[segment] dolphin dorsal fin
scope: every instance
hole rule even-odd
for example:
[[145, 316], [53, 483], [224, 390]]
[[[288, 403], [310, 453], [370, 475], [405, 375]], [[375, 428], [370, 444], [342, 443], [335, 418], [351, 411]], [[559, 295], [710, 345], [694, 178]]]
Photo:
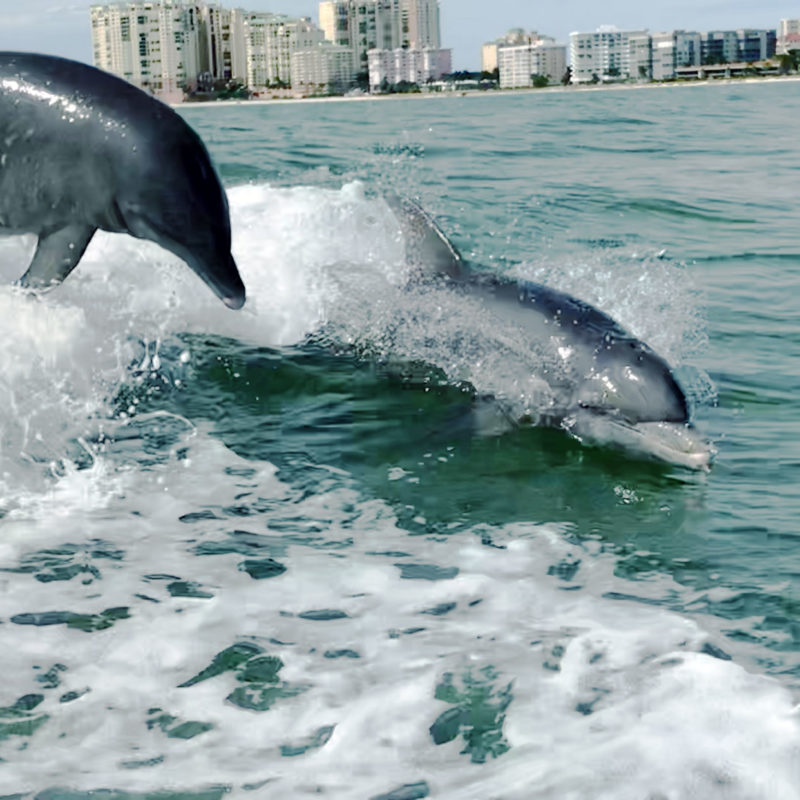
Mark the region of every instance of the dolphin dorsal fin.
[[464, 260], [456, 247], [446, 236], [433, 218], [414, 200], [394, 194], [386, 194], [385, 199], [397, 218], [405, 238], [406, 262], [428, 275], [444, 275], [453, 279], [460, 279], [464, 273]]

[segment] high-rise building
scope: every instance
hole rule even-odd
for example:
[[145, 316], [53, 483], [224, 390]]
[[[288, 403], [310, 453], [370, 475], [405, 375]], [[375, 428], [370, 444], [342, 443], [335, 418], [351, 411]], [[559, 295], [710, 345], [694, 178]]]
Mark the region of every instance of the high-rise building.
[[785, 54], [792, 50], [800, 50], [800, 19], [781, 19], [779, 25], [777, 32], [777, 45], [776, 49], [778, 54]]
[[674, 31], [675, 47], [675, 67], [682, 67], [702, 65], [702, 36], [699, 32], [678, 30]]
[[497, 53], [499, 76], [499, 84], [501, 88], [516, 88], [533, 86], [536, 78], [546, 78], [551, 82], [560, 82], [566, 71], [566, 46], [557, 44], [551, 40], [537, 39], [536, 41], [520, 44], [506, 44], [498, 47]]
[[242, 15], [241, 11], [224, 8], [219, 5], [200, 5], [201, 30], [200, 39], [205, 52], [205, 66], [213, 80], [229, 80], [235, 78], [243, 81], [246, 73], [243, 60]]
[[701, 59], [700, 63], [704, 65], [725, 64], [740, 62], [751, 62], [768, 59], [776, 53], [776, 32], [772, 30], [739, 29], [737, 30], [711, 31], [702, 34], [700, 43]]
[[656, 55], [656, 49], [655, 37], [651, 37], [646, 33], [630, 35], [629, 40], [629, 73], [631, 78], [638, 80], [650, 79]]
[[738, 45], [738, 60], [746, 62], [762, 61], [773, 56], [776, 51], [776, 34], [775, 30], [753, 29], [737, 29]]
[[500, 47], [511, 45], [518, 45], [542, 43], [546, 41], [551, 43], [555, 41], [549, 37], [542, 37], [535, 31], [526, 32], [523, 28], [515, 28], [509, 30], [504, 36], [492, 42], [488, 42], [482, 45], [481, 56], [481, 69], [485, 72], [491, 72], [498, 68], [498, 51]]
[[678, 30], [669, 32], [656, 33], [651, 36], [651, 69], [649, 75], [653, 80], [661, 81], [674, 79], [676, 75], [676, 68], [698, 66], [702, 65], [702, 33]]
[[323, 32], [307, 18], [295, 19], [286, 16], [262, 12], [245, 12], [243, 20], [243, 27], [246, 57], [247, 84], [251, 89], [279, 85], [290, 86], [292, 78], [291, 63], [292, 56], [295, 52], [313, 49], [324, 40]]
[[348, 47], [351, 45], [350, 38], [350, 2], [340, 0], [331, 2], [319, 2], [319, 27], [323, 32], [326, 40], [334, 44]]
[[372, 49], [368, 54], [370, 91], [379, 92], [387, 85], [394, 85], [402, 82], [413, 84], [422, 85], [430, 81], [437, 80], [451, 71], [451, 53], [449, 49], [434, 48], [414, 49], [401, 47], [393, 50], [383, 49]]
[[736, 31], [731, 30], [723, 31], [708, 31], [701, 35], [701, 63], [707, 65], [729, 63], [734, 63], [738, 61], [738, 37]]
[[196, 83], [197, 77], [207, 67], [206, 56], [201, 38], [201, 13], [199, 4], [177, 0], [164, 0], [164, 2], [127, 2], [114, 5], [94, 5], [90, 9], [94, 65], [124, 78], [133, 84], [169, 100], [182, 98], [183, 89]]
[[440, 49], [441, 45], [439, 4], [438, 0], [400, 0], [401, 40], [401, 46], [420, 50], [428, 48]]
[[621, 31], [611, 26], [602, 26], [593, 33], [583, 33], [577, 32], [570, 34], [570, 59], [572, 66], [572, 83], [580, 83], [617, 80], [639, 75], [631, 75], [631, 51], [630, 42], [631, 38], [647, 35], [647, 31]]
[[319, 24], [327, 40], [335, 44], [350, 48], [353, 54], [353, 70], [357, 73], [365, 73], [368, 69], [367, 52], [372, 49], [382, 49], [391, 50], [401, 46], [403, 42], [401, 31], [401, 4], [409, 0], [336, 0], [332, 2], [320, 2], [319, 7]]
[[353, 68], [357, 72], [366, 72], [368, 68], [367, 53], [371, 50], [393, 50], [400, 48], [415, 50], [441, 49], [439, 6], [438, 0], [326, 0], [319, 3], [319, 25], [325, 34], [325, 38], [332, 43], [352, 48], [354, 60]]
[[352, 62], [352, 51], [348, 48], [324, 40], [313, 48], [295, 51], [291, 61], [291, 84], [296, 93], [308, 95], [324, 92], [344, 93], [351, 86], [353, 77]]

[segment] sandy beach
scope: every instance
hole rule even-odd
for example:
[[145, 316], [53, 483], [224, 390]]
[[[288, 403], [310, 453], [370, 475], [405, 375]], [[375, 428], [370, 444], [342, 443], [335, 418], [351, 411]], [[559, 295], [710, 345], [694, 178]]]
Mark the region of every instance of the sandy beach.
[[446, 99], [469, 97], [504, 97], [510, 94], [538, 94], [622, 91], [642, 91], [658, 89], [668, 89], [675, 90], [691, 88], [753, 84], [767, 84], [800, 81], [800, 75], [735, 78], [717, 78], [701, 80], [665, 82], [629, 83], [590, 85], [559, 85], [540, 88], [527, 88], [480, 90], [455, 90], [451, 91], [344, 96], [294, 98], [263, 98], [243, 100], [189, 101], [169, 104], [175, 107], [183, 108], [198, 107], [220, 107], [271, 104], [283, 104], [287, 102], [319, 103], [344, 102], [368, 102], [402, 100], [423, 100]]

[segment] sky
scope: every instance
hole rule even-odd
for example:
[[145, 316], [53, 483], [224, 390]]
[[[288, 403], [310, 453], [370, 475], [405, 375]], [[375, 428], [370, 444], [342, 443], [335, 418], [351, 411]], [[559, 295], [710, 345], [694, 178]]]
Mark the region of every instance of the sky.
[[[501, 36], [510, 28], [523, 28], [551, 36], [566, 44], [571, 31], [592, 31], [600, 25], [615, 25], [621, 29], [647, 29], [651, 31], [682, 29], [703, 31], [716, 29], [757, 28], [776, 28], [781, 18], [800, 18], [800, 0], [709, 0], [698, 4], [697, 0], [666, 0], [657, 4], [644, 3], [640, 0], [574, 0], [564, 3], [540, 4], [525, 0], [440, 0], [442, 45], [453, 49], [453, 69], [480, 69], [480, 44]], [[48, 53], [91, 62], [91, 49], [89, 23], [89, 2], [65, 0], [0, 0], [0, 50], [28, 50]], [[280, 12], [295, 16], [309, 16], [317, 20], [317, 0], [221, 0], [224, 6]]]

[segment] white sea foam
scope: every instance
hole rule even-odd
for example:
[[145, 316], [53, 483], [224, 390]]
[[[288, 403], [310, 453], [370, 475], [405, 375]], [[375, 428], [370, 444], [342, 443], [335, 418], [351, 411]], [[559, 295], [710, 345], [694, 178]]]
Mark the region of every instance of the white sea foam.
[[[534, 349], [524, 331], [484, 312], [475, 301], [440, 287], [407, 288], [408, 276], [398, 224], [386, 204], [357, 181], [336, 190], [307, 187], [273, 188], [267, 185], [242, 186], [230, 190], [234, 252], [249, 294], [244, 310], [232, 313], [176, 258], [154, 244], [122, 235], [97, 233], [79, 267], [63, 285], [35, 299], [8, 288], [0, 291], [0, 390], [3, 412], [0, 422], [0, 480], [13, 483], [20, 456], [37, 464], [58, 463], [79, 436], [92, 438], [102, 424], [103, 406], [121, 383], [130, 379], [129, 370], [143, 343], [147, 352], [138, 372], [159, 371], [161, 342], [177, 333], [218, 334], [261, 346], [294, 345], [324, 328], [335, 342], [352, 345], [390, 359], [419, 360], [443, 369], [451, 381], [468, 380], [480, 392], [500, 397], [512, 418], [538, 418], [556, 402], [553, 385], [536, 376], [559, 369], [551, 353]], [[678, 363], [698, 341], [697, 307], [681, 268], [660, 260], [623, 259], [611, 268], [587, 270], [586, 265], [519, 267], [527, 277], [551, 283], [597, 303]], [[22, 271], [33, 247], [29, 236], [0, 240], [0, 273], [8, 282]]]
[[[539, 524], [485, 526], [450, 537], [410, 536], [387, 503], [364, 494], [346, 472], [306, 465], [317, 474], [312, 495], [296, 489], [268, 462], [240, 459], [206, 430], [175, 416], [134, 414], [133, 421], [117, 420], [117, 439], [106, 445], [84, 441], [82, 433], [101, 432], [113, 392], [139, 375], [170, 371], [159, 344], [185, 331], [224, 335], [263, 346], [292, 345], [323, 327], [341, 340], [397, 357], [424, 358], [449, 373], [528, 405], [546, 402], [546, 389], [524, 376], [536, 357], [515, 334], [480, 316], [465, 298], [437, 289], [408, 292], [398, 227], [385, 205], [352, 183], [339, 190], [250, 186], [231, 191], [235, 254], [249, 291], [248, 305], [239, 313], [229, 312], [185, 266], [150, 243], [98, 234], [79, 269], [59, 288], [35, 300], [8, 289], [0, 292], [4, 497], [15, 497], [3, 521], [0, 560], [9, 569], [37, 556], [42, 580], [25, 571], [3, 573], [2, 707], [35, 692], [45, 697], [26, 717], [40, 726], [30, 738], [11, 733], [0, 744], [4, 792], [35, 792], [58, 785], [80, 790], [115, 788], [136, 792], [224, 785], [232, 798], [255, 796], [246, 786], [290, 798], [319, 790], [333, 798], [365, 798], [424, 780], [432, 796], [446, 798], [717, 798], [793, 800], [800, 777], [800, 732], [791, 697], [776, 683], [700, 651], [707, 637], [697, 623], [660, 609], [602, 595], [631, 589], [593, 543], [570, 544], [564, 526]], [[243, 685], [234, 669], [181, 689], [227, 648], [246, 641], [283, 660], [277, 685], [286, 691], [267, 712], [246, 711], [224, 699]], [[612, 311], [632, 331], [655, 316], [666, 348], [680, 359], [680, 333], [659, 282], [630, 282], [634, 295]], [[231, 543], [235, 529], [288, 569], [276, 578], [255, 580], [242, 567], [245, 551], [199, 556], [198, 546]], [[97, 616], [115, 607], [129, 610], [106, 629], [87, 633], [76, 624], [30, 625], [20, 615], [56, 611]], [[71, 580], [50, 580], [43, 562], [61, 547], [88, 570]], [[30, 241], [17, 239], [0, 247], [0, 273], [14, 277], [16, 264], [30, 253]], [[172, 442], [159, 460], [142, 462], [141, 436], [168, 428]], [[46, 484], [30, 482], [22, 452], [57, 462]], [[214, 726], [188, 739], [167, 735], [185, 721]], [[89, 451], [81, 470], [64, 457], [70, 442]], [[438, 721], [453, 739], [435, 745], [431, 729]], [[399, 467], [389, 469], [393, 481], [418, 481]], [[320, 620], [299, 615], [320, 610], [343, 612]], [[192, 585], [200, 596], [186, 597], [169, 585]], [[579, 275], [570, 291], [587, 297]], [[57, 663], [51, 683], [39, 680]]]
[[[388, 505], [362, 495], [346, 475], [320, 470], [318, 492], [307, 497], [279, 479], [270, 463], [239, 459], [203, 431], [187, 431], [168, 464], [126, 473], [101, 510], [43, 504], [36, 519], [16, 520], [14, 540], [33, 550], [83, 541], [125, 554], [118, 560], [94, 559], [104, 576], [87, 587], [75, 580], [38, 586], [29, 575], [3, 578], [5, 615], [64, 609], [86, 614], [126, 606], [131, 616], [95, 634], [64, 626], [4, 625], [3, 702], [38, 691], [46, 697], [30, 716], [49, 715], [23, 750], [16, 735], [0, 743], [6, 792], [36, 792], [59, 784], [77, 790], [117, 788], [135, 792], [226, 786], [232, 798], [253, 796], [244, 787], [269, 780], [263, 791], [293, 798], [312, 791], [354, 800], [424, 781], [435, 797], [454, 798], [719, 798], [787, 800], [795, 798], [800, 754], [800, 725], [790, 695], [776, 683], [700, 651], [707, 637], [695, 622], [653, 607], [600, 596], [632, 588], [613, 574], [614, 561], [592, 544], [570, 545], [561, 526], [523, 523], [477, 529], [452, 538], [409, 537]], [[246, 711], [224, 699], [241, 684], [232, 669], [187, 687], [180, 687], [236, 642], [250, 642], [283, 662], [277, 685], [299, 693], [277, 699], [268, 712]], [[198, 544], [229, 541], [231, 528], [274, 539], [273, 555], [288, 571], [270, 580], [255, 580], [237, 567], [243, 554], [195, 555]], [[459, 708], [466, 713], [450, 741], [435, 745], [430, 727]], [[87, 470], [63, 479], [63, 496], [78, 497], [99, 478]], [[192, 580], [211, 597], [172, 597], [165, 589], [171, 580]], [[226, 519], [226, 506], [256, 501], [265, 510], [256, 518]], [[188, 739], [166, 736], [177, 724], [195, 721], [214, 726]], [[58, 662], [58, 689], [46, 689], [36, 679]], [[299, 615], [321, 608], [348, 615], [314, 620]], [[190, 523], [177, 522], [181, 515], [202, 510], [214, 513]], [[581, 561], [571, 578], [549, 568]], [[479, 544], [488, 533], [499, 548]], [[295, 520], [286, 540], [286, 517]]]

